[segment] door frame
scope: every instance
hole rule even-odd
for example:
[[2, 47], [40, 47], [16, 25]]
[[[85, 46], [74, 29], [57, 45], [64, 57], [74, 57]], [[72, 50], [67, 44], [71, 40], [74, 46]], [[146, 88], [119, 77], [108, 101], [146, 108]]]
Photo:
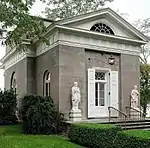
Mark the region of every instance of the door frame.
[[[93, 67], [90, 69], [94, 69], [96, 73], [96, 71], [104, 72], [105, 74], [105, 76], [106, 80], [102, 81], [104, 80], [95, 80], [95, 76], [94, 79], [94, 86], [96, 82], [100, 82], [104, 83], [102, 82], [106, 83], [105, 88], [105, 106], [94, 106], [94, 108], [92, 108], [96, 111], [93, 111], [95, 115], [93, 118], [107, 117], [108, 115], [108, 107], [110, 103], [110, 94], [109, 96], [110, 88], [110, 77], [109, 72], [110, 74], [111, 69], [98, 67]], [[88, 105], [88, 111], [89, 109], [89, 103]], [[100, 114], [100, 112], [103, 112], [103, 114]], [[90, 117], [89, 116], [88, 114], [88, 117], [89, 118], [92, 118]]]

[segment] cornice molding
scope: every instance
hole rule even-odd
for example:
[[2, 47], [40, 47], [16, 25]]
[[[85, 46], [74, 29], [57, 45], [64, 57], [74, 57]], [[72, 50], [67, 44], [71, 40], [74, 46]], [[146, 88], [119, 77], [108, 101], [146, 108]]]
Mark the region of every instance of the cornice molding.
[[63, 33], [65, 30], [66, 34], [70, 33], [71, 34], [76, 34], [74, 33], [81, 35], [83, 35], [89, 37], [102, 39], [107, 40], [105, 39], [110, 40], [114, 40], [116, 42], [120, 42], [120, 41], [132, 44], [140, 44], [138, 45], [142, 44], [146, 44], [148, 42], [146, 41], [138, 40], [125, 37], [115, 35], [111, 35], [98, 32], [94, 32], [89, 30], [87, 30], [76, 28], [68, 27], [64, 26], [56, 25], [57, 29], [58, 27], [61, 32], [62, 29]]
[[7, 70], [9, 68], [21, 61], [25, 58], [28, 57], [35, 57], [35, 53], [33, 51], [29, 50], [25, 51], [23, 51], [21, 52], [17, 51], [13, 52], [12, 53], [9, 57], [9, 59], [5, 59], [4, 63], [1, 65], [1, 69]]
[[[17, 52], [19, 52], [15, 49], [18, 47], [15, 46], [11, 48], [14, 48], [7, 53], [6, 54], [1, 60], [0, 58], [0, 62], [3, 63], [5, 62], [5, 60], [9, 59], [11, 56]], [[29, 39], [24, 39], [23, 42], [23, 44], [30, 45], [31, 44], [31, 40]]]
[[17, 53], [3, 64], [4, 71], [5, 70], [6, 70], [16, 64], [21, 61], [28, 56], [27, 55], [25, 52], [21, 52], [23, 53]]
[[118, 49], [111, 47], [97, 46], [96, 46], [88, 44], [83, 44], [72, 42], [63, 41], [59, 41], [59, 45], [71, 46], [84, 48], [88, 50], [89, 49], [90, 50], [94, 50], [102, 52], [104, 52], [117, 53], [122, 54], [120, 53], [125, 54], [139, 56], [140, 54], [140, 52], [138, 51], [133, 50], [133, 51], [126, 50], [122, 51], [123, 50], [118, 48]]

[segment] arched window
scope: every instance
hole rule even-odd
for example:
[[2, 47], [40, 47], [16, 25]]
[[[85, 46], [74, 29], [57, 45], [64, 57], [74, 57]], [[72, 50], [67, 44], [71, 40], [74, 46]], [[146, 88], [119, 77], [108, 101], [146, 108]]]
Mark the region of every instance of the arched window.
[[46, 70], [43, 77], [43, 95], [46, 96], [50, 96], [50, 87], [51, 77], [50, 72]]
[[94, 26], [92, 26], [90, 30], [93, 31], [101, 32], [102, 33], [114, 35], [114, 33], [112, 29], [108, 26], [106, 24], [100, 23], [95, 24]]
[[13, 89], [16, 94], [17, 85], [15, 72], [13, 72], [11, 78], [10, 88]]

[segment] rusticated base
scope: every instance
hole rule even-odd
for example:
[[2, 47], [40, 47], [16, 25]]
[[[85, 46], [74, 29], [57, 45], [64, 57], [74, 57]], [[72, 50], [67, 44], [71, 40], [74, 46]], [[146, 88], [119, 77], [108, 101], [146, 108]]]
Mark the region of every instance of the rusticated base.
[[71, 110], [70, 113], [70, 120], [73, 121], [81, 121], [82, 120], [82, 116], [81, 111], [80, 109], [76, 110]]
[[[130, 109], [130, 118], [133, 119], [140, 119], [140, 112], [135, 111], [134, 109]], [[136, 110], [138, 110], [137, 108]]]

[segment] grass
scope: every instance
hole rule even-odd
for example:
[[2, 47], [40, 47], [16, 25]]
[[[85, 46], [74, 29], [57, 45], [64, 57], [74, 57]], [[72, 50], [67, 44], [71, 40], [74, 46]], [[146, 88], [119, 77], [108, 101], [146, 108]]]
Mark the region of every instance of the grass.
[[49, 135], [27, 135], [21, 134], [21, 127], [20, 125], [16, 125], [14, 126], [0, 126], [0, 148], [81, 148], [81, 146], [75, 144], [69, 141], [68, 138], [64, 137], [65, 136]]
[[146, 130], [128, 130], [126, 131], [122, 131], [122, 133], [130, 136], [138, 137], [144, 139], [150, 139], [150, 131]]

